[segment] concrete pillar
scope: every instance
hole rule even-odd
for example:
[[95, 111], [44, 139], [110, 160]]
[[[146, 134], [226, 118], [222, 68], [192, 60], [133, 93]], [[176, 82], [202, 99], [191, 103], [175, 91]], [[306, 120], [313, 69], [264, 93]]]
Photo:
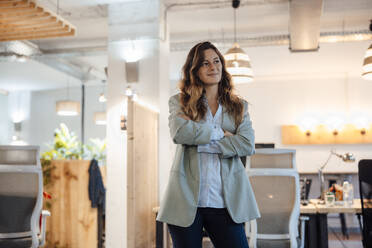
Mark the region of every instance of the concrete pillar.
[[108, 55], [109, 59], [108, 68], [107, 137], [107, 189], [106, 212], [106, 244], [107, 248], [127, 247], [127, 219], [126, 215], [127, 209], [127, 196], [126, 187], [127, 183], [126, 162], [126, 131], [120, 131], [120, 114], [126, 110], [125, 89], [129, 85], [126, 81], [125, 60], [135, 51], [139, 53], [139, 82], [130, 85], [138, 93], [138, 101], [159, 112], [159, 184], [160, 192], [164, 191], [165, 186], [168, 176], [172, 154], [168, 154], [170, 141], [167, 125], [168, 109], [167, 103], [170, 92], [170, 86], [168, 74], [169, 41], [165, 32], [163, 19], [164, 9], [160, 0], [138, 0], [140, 1], [126, 2], [113, 4], [108, 6], [109, 25], [108, 30], [109, 36]]

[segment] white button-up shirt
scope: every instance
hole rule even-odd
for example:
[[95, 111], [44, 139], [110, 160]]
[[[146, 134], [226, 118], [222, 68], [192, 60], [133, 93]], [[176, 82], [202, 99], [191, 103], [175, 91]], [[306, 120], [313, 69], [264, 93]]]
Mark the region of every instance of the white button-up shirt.
[[207, 112], [205, 118], [205, 122], [211, 125], [213, 129], [212, 134], [211, 140], [212, 140], [210, 144], [202, 145], [198, 145], [198, 151], [200, 154], [200, 160], [199, 167], [201, 176], [200, 177], [200, 188], [198, 206], [199, 207], [226, 208], [224, 201], [222, 189], [221, 174], [221, 162], [218, 153], [222, 153], [220, 149], [214, 141], [219, 140], [224, 137], [224, 133], [221, 126], [222, 124], [222, 106], [219, 104], [218, 108], [214, 116], [213, 116], [209, 107], [206, 100], [207, 108]]

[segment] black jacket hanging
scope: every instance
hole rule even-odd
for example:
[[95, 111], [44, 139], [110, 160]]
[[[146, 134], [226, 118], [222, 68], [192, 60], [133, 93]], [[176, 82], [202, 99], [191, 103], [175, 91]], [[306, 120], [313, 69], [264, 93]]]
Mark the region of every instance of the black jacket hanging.
[[103, 206], [103, 209], [105, 209], [105, 191], [106, 191], [104, 187], [101, 173], [98, 164], [97, 160], [93, 159], [90, 164], [89, 171], [89, 187], [88, 185], [89, 191], [89, 199], [91, 200], [91, 204], [92, 208], [96, 208], [99, 206]]

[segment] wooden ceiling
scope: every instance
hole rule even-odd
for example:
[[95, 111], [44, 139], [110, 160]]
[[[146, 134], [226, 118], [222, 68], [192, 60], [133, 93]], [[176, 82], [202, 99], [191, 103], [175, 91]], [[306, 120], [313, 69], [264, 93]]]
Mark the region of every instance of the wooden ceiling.
[[0, 42], [4, 41], [25, 40], [30, 40], [61, 37], [70, 36], [74, 36], [77, 29], [57, 15], [48, 10], [38, 5], [35, 1], [27, 0], [0, 0]]

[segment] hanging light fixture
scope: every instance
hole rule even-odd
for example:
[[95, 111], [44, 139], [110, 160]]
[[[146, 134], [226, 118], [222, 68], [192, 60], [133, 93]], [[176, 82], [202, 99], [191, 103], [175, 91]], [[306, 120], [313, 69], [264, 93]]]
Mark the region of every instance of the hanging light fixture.
[[99, 96], [98, 101], [102, 103], [106, 102], [107, 100], [107, 99], [104, 93], [105, 89], [104, 90], [104, 86], [105, 88], [104, 83], [107, 81], [103, 80], [102, 80], [102, 85], [103, 83], [102, 87], [102, 91]]
[[126, 90], [125, 91], [125, 95], [129, 97], [131, 97], [133, 95], [133, 91], [130, 86], [131, 85], [127, 86]]
[[[56, 101], [56, 111], [58, 115], [63, 116], [76, 116], [80, 114], [80, 102], [77, 101], [67, 100]], [[67, 99], [69, 99], [69, 82], [67, 82]]]
[[[367, 50], [364, 58], [363, 67], [362, 78], [363, 78], [367, 80], [372, 80], [372, 43]], [[372, 30], [372, 20], [370, 20], [370, 23], [369, 28], [371, 32]]]
[[80, 114], [80, 102], [67, 100], [62, 100], [64, 101], [57, 101], [56, 104], [56, 111], [58, 115], [63, 116], [76, 116]]
[[101, 93], [99, 96], [99, 102], [103, 103], [107, 101], [106, 97], [105, 97], [104, 93]]
[[363, 66], [363, 70], [362, 77], [367, 80], [372, 80], [372, 44], [371, 44], [366, 52], [364, 59]]
[[106, 112], [95, 112], [94, 115], [94, 120], [96, 125], [106, 125]]
[[240, 4], [240, 0], [233, 0], [232, 5], [234, 9], [234, 43], [233, 47], [228, 50], [224, 57], [226, 62], [226, 69], [231, 75], [234, 83], [237, 84], [245, 83], [249, 83], [253, 81], [253, 72], [250, 64], [250, 60], [248, 55], [240, 48], [237, 42], [236, 27], [236, 10]]

